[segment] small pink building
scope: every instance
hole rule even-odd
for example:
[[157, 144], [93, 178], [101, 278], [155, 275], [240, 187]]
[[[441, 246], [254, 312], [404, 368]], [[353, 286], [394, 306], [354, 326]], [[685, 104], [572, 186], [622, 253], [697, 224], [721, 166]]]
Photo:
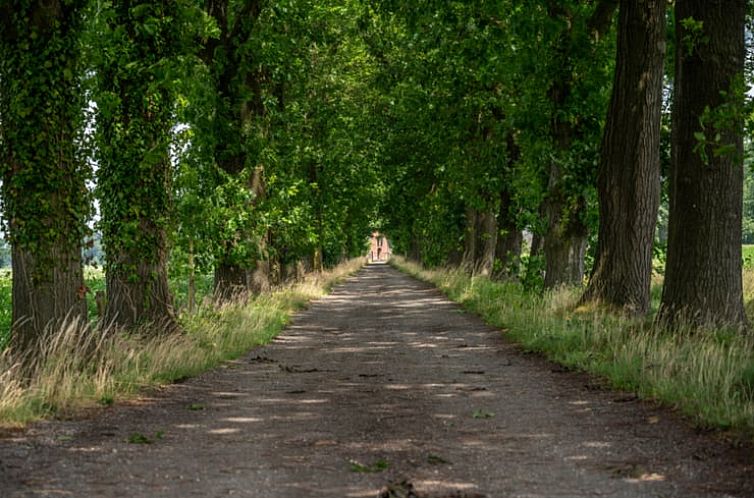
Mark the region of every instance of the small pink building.
[[370, 250], [368, 255], [369, 261], [387, 261], [391, 254], [389, 243], [386, 237], [376, 231], [372, 233], [370, 240]]

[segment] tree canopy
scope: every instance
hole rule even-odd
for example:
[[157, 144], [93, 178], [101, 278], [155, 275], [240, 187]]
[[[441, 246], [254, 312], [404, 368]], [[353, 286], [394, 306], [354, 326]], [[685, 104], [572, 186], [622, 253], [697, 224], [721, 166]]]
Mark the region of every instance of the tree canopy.
[[[585, 283], [595, 271], [585, 298], [646, 314], [653, 260], [665, 243], [654, 245], [658, 207], [666, 214], [669, 191], [671, 283], [662, 316], [746, 326], [742, 310], [718, 310], [728, 300], [740, 301], [740, 255], [745, 124], [750, 117], [746, 94], [744, 27], [750, 6], [743, 0], [717, 0], [719, 16], [691, 1], [633, 3], [615, 0], [374, 1], [370, 0], [184, 0], [107, 2], [8, 0], [0, 5], [0, 149], [4, 227], [13, 252], [16, 335], [34, 337], [52, 320], [62, 320], [82, 310], [81, 252], [96, 198], [99, 214], [93, 229], [101, 234], [108, 278], [106, 320], [128, 328], [147, 323], [176, 327], [166, 274], [213, 273], [218, 300], [259, 292], [300, 275], [366, 252], [366, 239], [374, 229], [386, 233], [396, 250], [430, 265], [453, 265], [493, 278], [518, 280], [532, 290]], [[710, 285], [684, 284], [684, 265], [692, 265]], [[707, 56], [734, 45], [723, 66]], [[737, 171], [714, 178], [693, 171]], [[721, 264], [730, 277], [711, 279]], [[646, 55], [637, 46], [645, 41], [656, 50]], [[693, 261], [677, 257], [695, 253]]]

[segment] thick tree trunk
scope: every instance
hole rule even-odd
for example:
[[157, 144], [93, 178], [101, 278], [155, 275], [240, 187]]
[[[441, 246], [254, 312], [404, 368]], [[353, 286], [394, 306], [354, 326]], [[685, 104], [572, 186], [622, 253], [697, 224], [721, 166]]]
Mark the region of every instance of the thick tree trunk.
[[665, 45], [665, 0], [651, 0], [641, 3], [630, 0], [622, 0], [620, 6], [615, 79], [601, 150], [598, 177], [598, 188], [600, 212], [598, 245], [592, 277], [581, 301], [597, 301], [621, 308], [631, 313], [644, 314], [649, 311], [652, 264], [652, 249], [660, 197], [660, 126]]
[[[107, 300], [103, 325], [130, 329], [148, 326], [150, 333], [172, 332], [178, 329], [167, 277], [168, 246], [166, 233], [171, 221], [172, 168], [169, 156], [169, 144], [174, 123], [173, 108], [174, 94], [168, 84], [158, 79], [148, 61], [164, 61], [181, 55], [176, 47], [162, 43], [164, 33], [153, 32], [146, 34], [140, 31], [141, 21], [134, 13], [138, 7], [154, 9], [154, 16], [174, 16], [177, 8], [172, 2], [139, 2], [113, 3], [113, 16], [108, 19], [112, 29], [120, 30], [124, 35], [115, 42], [127, 57], [103, 57], [101, 67], [96, 68], [99, 86], [96, 94], [102, 109], [109, 108], [109, 112], [98, 114], [98, 151], [100, 162], [98, 172], [98, 186], [102, 216], [102, 237], [107, 263]], [[113, 104], [112, 95], [119, 96]]]
[[736, 88], [742, 83], [744, 63], [744, 27], [747, 3], [743, 0], [676, 0], [676, 68], [673, 119], [673, 153], [670, 180], [670, 212], [667, 262], [660, 317], [670, 325], [685, 323], [696, 325], [746, 325], [742, 289], [741, 225], [742, 221], [743, 157], [742, 124], [735, 113], [742, 109], [743, 97]]
[[[245, 81], [239, 78], [240, 71], [251, 64], [249, 51], [244, 48], [260, 14], [263, 2], [259, 0], [247, 0], [236, 5], [228, 0], [206, 0], [205, 7], [207, 14], [214, 19], [220, 32], [218, 37], [210, 37], [206, 42], [200, 55], [210, 70], [218, 98], [211, 129], [205, 131], [215, 138], [215, 159], [220, 169], [228, 175], [237, 176], [243, 172], [248, 159], [244, 149], [244, 142], [247, 138], [246, 129], [254, 118], [264, 113], [258, 72], [247, 71]], [[239, 261], [233, 254], [237, 239], [244, 239], [249, 235], [241, 229], [229, 240], [223, 241], [224, 249], [215, 266], [214, 290], [216, 298], [222, 300], [232, 300], [250, 291], [266, 287], [265, 280], [269, 278], [263, 265], [256, 267], [256, 261]]]
[[[53, 332], [63, 324], [77, 321], [83, 326], [86, 322], [87, 313], [86, 300], [86, 289], [84, 283], [80, 249], [74, 245], [74, 249], [68, 250], [53, 248], [51, 254], [45, 255], [40, 266], [40, 258], [29, 251], [17, 246], [12, 247], [12, 344], [14, 349], [20, 351], [35, 350], [46, 332]], [[45, 276], [44, 280], [37, 278], [40, 274]]]
[[[546, 262], [545, 287], [552, 288], [561, 285], [579, 285], [583, 283], [584, 269], [584, 258], [587, 244], [588, 228], [585, 223], [586, 201], [582, 193], [566, 191], [563, 172], [556, 159], [550, 164], [545, 208], [547, 225], [544, 248]], [[565, 23], [560, 38], [556, 76], [548, 93], [554, 110], [552, 115], [551, 132], [557, 158], [567, 157], [572, 147], [574, 138], [580, 134], [579, 126], [567, 118], [568, 112], [562, 112], [568, 105], [574, 85], [573, 51], [575, 18], [574, 13], [568, 5], [552, 0], [548, 0], [547, 7], [549, 16]], [[617, 4], [616, 0], [602, 0], [597, 3], [587, 24], [594, 40], [598, 41], [610, 28], [614, 11]]]
[[[574, 202], [567, 202], [560, 186], [550, 186], [549, 191], [549, 196], [546, 209], [548, 222], [548, 227], [544, 242], [544, 252], [546, 261], [545, 278], [544, 282], [545, 288], [553, 288], [563, 285], [579, 285], [583, 282], [584, 272], [584, 260], [587, 242], [588, 230], [582, 218], [586, 208], [584, 199], [580, 197]], [[559, 172], [551, 172], [550, 181], [558, 184], [562, 179]], [[558, 170], [557, 166], [553, 165], [553, 170]]]
[[214, 287], [215, 299], [221, 302], [231, 301], [244, 298], [248, 292], [247, 284], [249, 271], [236, 265], [229, 260], [222, 260], [215, 265], [214, 276]]
[[[546, 266], [544, 283], [546, 288], [552, 288], [562, 285], [576, 285], [582, 282], [584, 269], [583, 261], [586, 245], [587, 229], [582, 220], [584, 201], [583, 196], [576, 194], [576, 198], [564, 189], [562, 169], [554, 158], [549, 166], [547, 185], [547, 196], [543, 205], [547, 224], [544, 247]], [[567, 21], [560, 36], [559, 59], [556, 76], [548, 93], [554, 109], [551, 119], [551, 133], [556, 155], [563, 156], [569, 152], [575, 132], [573, 123], [564, 119], [558, 111], [565, 106], [571, 94], [573, 77], [571, 63], [573, 15], [569, 10], [556, 2], [550, 1], [548, 5], [549, 16]]]
[[108, 270], [106, 278], [107, 298], [104, 321], [104, 326], [115, 326], [119, 328], [151, 327], [153, 332], [173, 332], [178, 330], [172, 297], [168, 286], [166, 238], [164, 231], [154, 225], [147, 228], [148, 222], [142, 224], [151, 234], [150, 240], [156, 243], [157, 257], [145, 259], [139, 251], [132, 252], [123, 250], [119, 251], [111, 243], [108, 255]]
[[34, 351], [47, 330], [52, 331], [67, 321], [87, 322], [86, 289], [83, 278], [81, 249], [87, 211], [84, 164], [76, 141], [82, 129], [81, 111], [84, 106], [81, 89], [76, 76], [80, 68], [80, 39], [85, 1], [68, 1], [30, 2], [6, 1], [0, 5], [0, 145], [3, 215], [7, 221], [7, 233], [12, 249], [12, 343], [15, 350]]

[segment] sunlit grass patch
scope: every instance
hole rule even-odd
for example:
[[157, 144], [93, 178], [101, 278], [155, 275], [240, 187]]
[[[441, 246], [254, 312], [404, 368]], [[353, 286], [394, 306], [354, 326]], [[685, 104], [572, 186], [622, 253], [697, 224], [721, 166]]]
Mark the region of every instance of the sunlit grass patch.
[[[662, 330], [646, 319], [636, 319], [609, 312], [601, 306], [576, 306], [581, 290], [565, 288], [542, 295], [527, 293], [520, 285], [510, 282], [495, 282], [483, 277], [471, 277], [457, 270], [428, 270], [399, 258], [394, 258], [394, 265], [408, 273], [434, 284], [453, 300], [482, 317], [489, 323], [505, 330], [508, 337], [520, 344], [524, 350], [543, 353], [550, 359], [569, 367], [591, 372], [609, 380], [614, 387], [635, 392], [645, 398], [656, 399], [683, 412], [701, 426], [735, 430], [754, 436], [754, 340], [752, 336], [728, 330]], [[754, 275], [747, 271], [744, 278], [748, 297], [754, 293]], [[659, 279], [652, 292], [659, 300]]]

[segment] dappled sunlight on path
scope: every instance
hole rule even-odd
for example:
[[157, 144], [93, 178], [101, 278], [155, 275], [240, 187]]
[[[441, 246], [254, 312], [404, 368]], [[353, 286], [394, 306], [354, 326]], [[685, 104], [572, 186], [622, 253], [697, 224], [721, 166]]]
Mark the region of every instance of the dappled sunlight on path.
[[[420, 497], [542, 497], [735, 496], [747, 478], [742, 466], [728, 465], [730, 476], [716, 473], [726, 462], [712, 461], [723, 449], [693, 432], [666, 413], [622, 395], [596, 388], [585, 376], [564, 372], [537, 358], [522, 355], [499, 334], [445, 299], [439, 292], [384, 265], [371, 265], [298, 315], [275, 342], [200, 378], [169, 387], [146, 402], [112, 409], [88, 421], [52, 422], [37, 425], [29, 433], [0, 441], [0, 485], [4, 496], [146, 496], [373, 497], [388, 483], [411, 482]], [[150, 444], [134, 444], [135, 433], [144, 436]]]

